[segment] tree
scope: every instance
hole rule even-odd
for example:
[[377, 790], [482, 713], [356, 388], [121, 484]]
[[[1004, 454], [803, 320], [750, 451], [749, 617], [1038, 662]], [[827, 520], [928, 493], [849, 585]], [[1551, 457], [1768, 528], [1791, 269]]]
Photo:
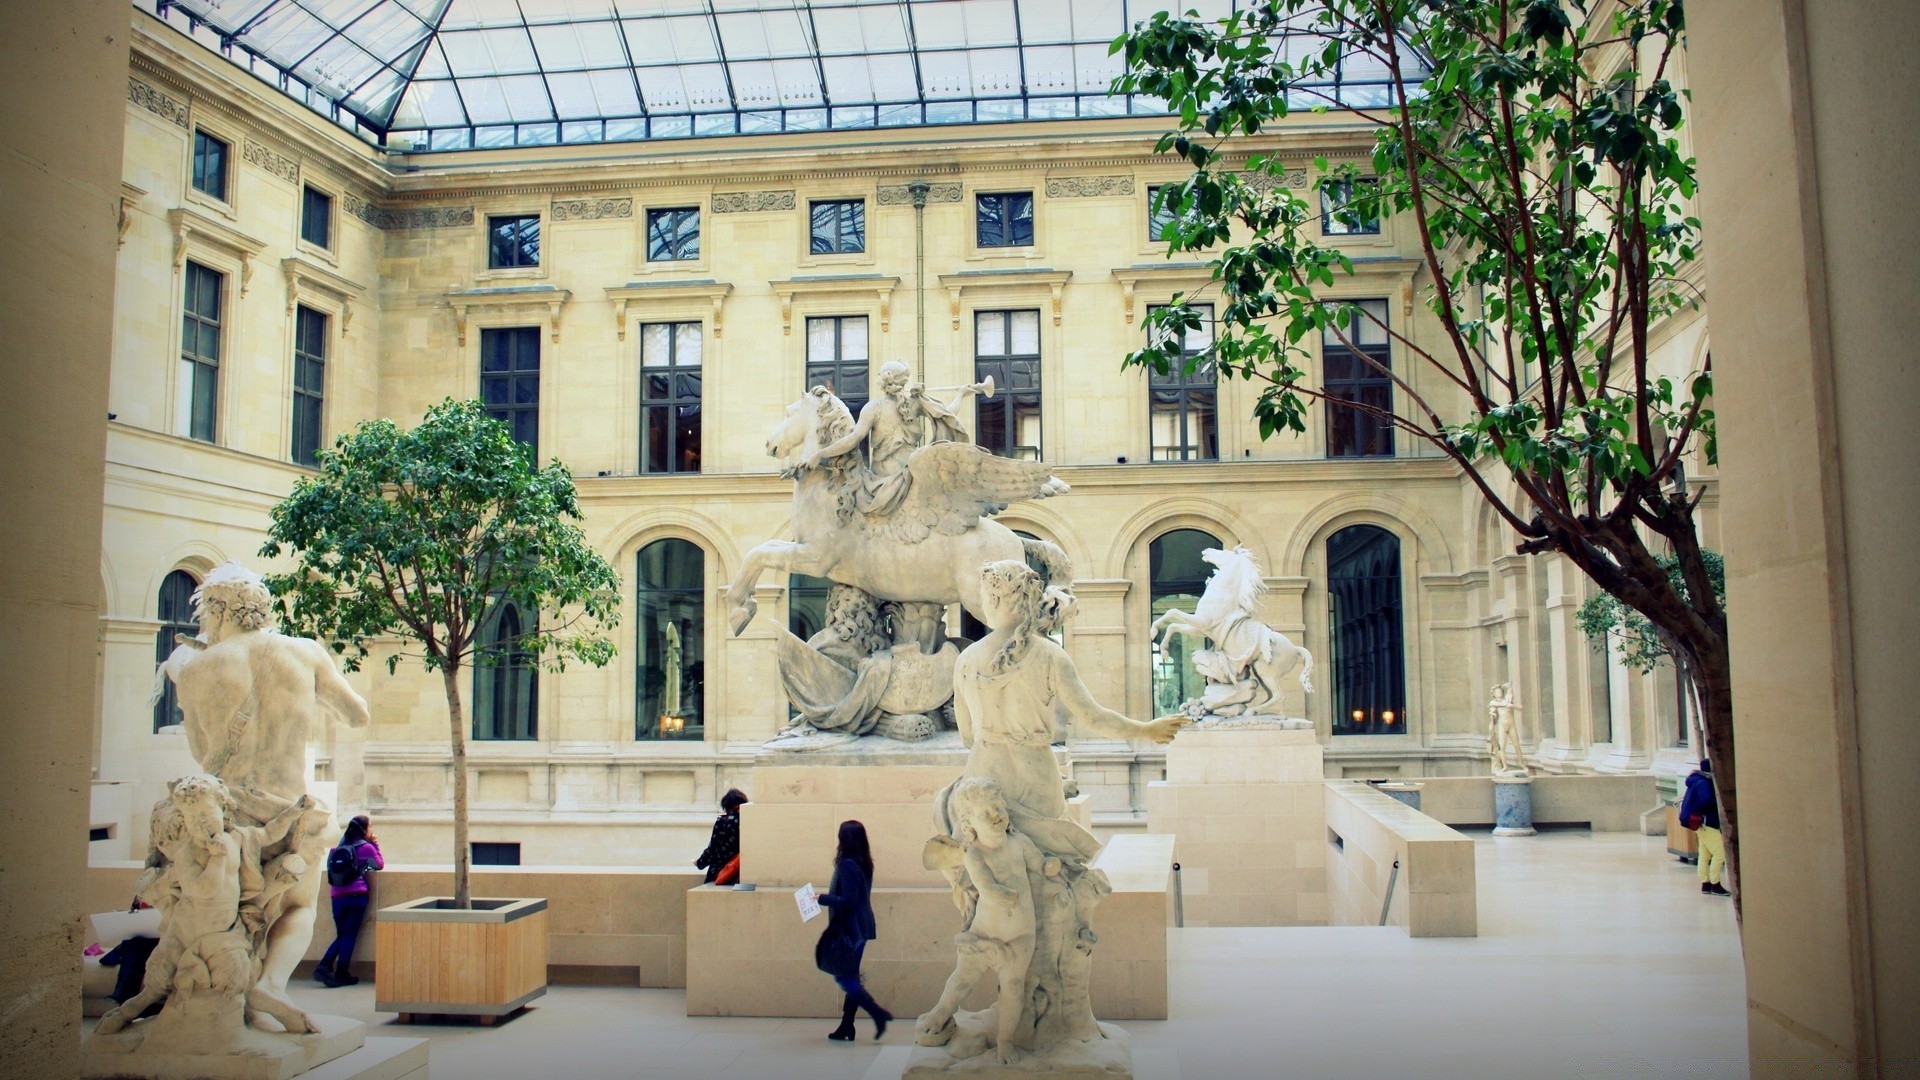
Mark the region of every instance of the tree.
[[[264, 556], [294, 555], [293, 569], [267, 578], [285, 625], [333, 644], [355, 671], [377, 640], [399, 637], [418, 649], [387, 656], [390, 674], [409, 656], [441, 674], [448, 707], [454, 786], [454, 898], [457, 908], [471, 907], [465, 724], [460, 683], [462, 668], [507, 662], [515, 654], [532, 655], [544, 669], [562, 670], [569, 659], [604, 666], [615, 650], [605, 631], [618, 623], [619, 578], [611, 565], [589, 547], [576, 523], [582, 517], [570, 474], [560, 461], [538, 469], [531, 451], [476, 402], [446, 401], [432, 408], [419, 426], [407, 432], [385, 419], [366, 421], [319, 456], [320, 475], [300, 479], [290, 496], [274, 508]], [[482, 644], [480, 629], [492, 606], [505, 602], [542, 615], [514, 639]]]
[[[1263, 0], [1216, 24], [1160, 12], [1113, 43], [1128, 65], [1113, 89], [1165, 99], [1179, 123], [1158, 145], [1191, 165], [1191, 176], [1162, 188], [1155, 206], [1171, 251], [1206, 253], [1223, 301], [1213, 345], [1183, 359], [1176, 342], [1201, 319], [1184, 296], [1147, 316], [1148, 344], [1126, 360], [1162, 373], [1212, 364], [1224, 376], [1264, 383], [1255, 408], [1263, 437], [1303, 429], [1309, 402], [1404, 433], [1448, 456], [1517, 536], [1519, 553], [1557, 552], [1668, 638], [1694, 679], [1719, 792], [1729, 861], [1738, 874], [1737, 797], [1726, 617], [1695, 527], [1697, 500], [1682, 479], [1685, 457], [1715, 458], [1710, 372], [1702, 369], [1677, 383], [1652, 369], [1651, 330], [1698, 297], [1683, 275], [1695, 257], [1698, 223], [1685, 209], [1695, 190], [1694, 167], [1677, 142], [1685, 101], [1666, 74], [1685, 27], [1680, 0], [1623, 0], [1608, 20], [1588, 20], [1583, 0]], [[1242, 151], [1240, 140], [1273, 127], [1295, 107], [1345, 111], [1375, 127], [1368, 164], [1319, 165], [1316, 187], [1335, 221], [1352, 228], [1392, 215], [1418, 239], [1424, 265], [1415, 278], [1439, 328], [1429, 346], [1364, 309], [1317, 295], [1355, 268], [1303, 194], [1287, 188], [1278, 155]], [[1376, 379], [1391, 381], [1392, 401], [1365, 400], [1310, 376], [1305, 338], [1325, 333], [1350, 346], [1361, 327], [1389, 338], [1412, 371], [1357, 354]]]
[[[1678, 712], [1682, 726], [1688, 723], [1688, 701], [1694, 700], [1692, 675], [1689, 669], [1689, 657], [1665, 631], [1609, 593], [1599, 592], [1588, 597], [1576, 611], [1576, 623], [1588, 638], [1602, 642], [1610, 640], [1618, 643], [1623, 663], [1645, 673], [1653, 671], [1661, 660], [1668, 660], [1676, 667]], [[1716, 552], [1704, 549], [1703, 554], [1711, 584], [1723, 605], [1725, 596], [1724, 559]], [[1685, 594], [1686, 582], [1677, 558], [1668, 554], [1655, 557], [1657, 561], [1665, 569], [1675, 589]], [[1698, 713], [1697, 700], [1692, 708]]]

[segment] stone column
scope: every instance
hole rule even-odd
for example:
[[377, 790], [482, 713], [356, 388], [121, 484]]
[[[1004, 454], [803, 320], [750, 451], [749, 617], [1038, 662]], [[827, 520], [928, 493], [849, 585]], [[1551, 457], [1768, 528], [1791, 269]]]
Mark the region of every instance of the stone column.
[[12, 7], [0, 43], [0, 69], [7, 73], [0, 106], [0, 185], [17, 212], [11, 225], [16, 254], [0, 271], [0, 326], [10, 346], [9, 385], [20, 407], [0, 431], [0, 459], [9, 462], [0, 537], [0, 700], [6, 703], [6, 753], [0, 762], [0, 865], [7, 869], [7, 911], [0, 932], [0, 1005], [9, 1020], [0, 1033], [0, 1059], [9, 1075], [70, 1076], [78, 1072], [79, 980], [90, 762], [95, 716], [104, 464], [130, 20], [125, 3], [92, 1]]

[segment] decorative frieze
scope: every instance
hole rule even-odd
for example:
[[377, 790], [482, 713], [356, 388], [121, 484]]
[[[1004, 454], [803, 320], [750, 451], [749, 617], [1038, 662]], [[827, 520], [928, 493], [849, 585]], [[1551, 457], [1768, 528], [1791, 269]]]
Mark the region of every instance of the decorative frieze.
[[1067, 198], [1129, 196], [1134, 193], [1134, 180], [1130, 175], [1049, 177], [1045, 186], [1046, 195], [1051, 198]]
[[299, 184], [299, 165], [297, 161], [277, 153], [265, 145], [248, 137], [245, 142], [242, 156], [245, 161], [291, 184]]
[[550, 217], [552, 221], [594, 220], [605, 219], [630, 219], [633, 215], [633, 200], [629, 197], [619, 198], [593, 198], [557, 200], [552, 203]]
[[380, 207], [364, 197], [349, 191], [341, 194], [342, 205], [347, 213], [383, 231], [471, 226], [475, 220], [474, 207], [419, 207], [394, 209]]
[[1250, 171], [1243, 174], [1243, 182], [1250, 188], [1261, 191], [1265, 191], [1283, 187], [1297, 191], [1305, 189], [1307, 181], [1307, 170], [1303, 167], [1287, 170], [1279, 176], [1263, 172]]
[[377, 228], [381, 227], [380, 210], [367, 199], [350, 191], [342, 193], [341, 199], [343, 207], [347, 213]]
[[190, 126], [188, 105], [146, 83], [130, 77], [128, 83], [128, 100], [183, 128]]
[[[928, 204], [941, 203], [956, 203], [961, 201], [963, 186], [959, 183], [933, 183], [928, 186], [927, 200]], [[892, 185], [877, 188], [877, 202], [881, 205], [910, 205], [914, 202], [908, 185]]]
[[727, 213], [793, 210], [797, 204], [794, 190], [774, 190], [768, 191], [715, 193], [711, 206], [715, 214]]

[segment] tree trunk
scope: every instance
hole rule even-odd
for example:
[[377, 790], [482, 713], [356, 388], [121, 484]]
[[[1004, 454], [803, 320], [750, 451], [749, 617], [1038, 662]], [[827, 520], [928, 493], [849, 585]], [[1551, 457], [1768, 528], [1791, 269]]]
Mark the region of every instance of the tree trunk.
[[1711, 764], [1736, 918], [1742, 915], [1740, 865], [1737, 826], [1737, 768], [1735, 750], [1729, 653], [1723, 638], [1716, 647], [1703, 647], [1694, 652], [1696, 690], [1700, 704], [1706, 756]]
[[457, 909], [471, 908], [470, 881], [470, 845], [468, 839], [468, 783], [466, 763], [465, 717], [459, 686], [459, 667], [450, 664], [442, 669], [444, 686], [449, 708], [453, 779], [454, 885], [454, 902]]

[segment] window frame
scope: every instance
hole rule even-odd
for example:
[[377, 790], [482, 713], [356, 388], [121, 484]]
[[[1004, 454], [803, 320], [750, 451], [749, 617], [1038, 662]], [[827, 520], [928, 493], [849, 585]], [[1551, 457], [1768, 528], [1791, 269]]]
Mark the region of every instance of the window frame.
[[[1045, 460], [1044, 385], [1044, 368], [1046, 325], [1041, 307], [976, 308], [971, 312], [974, 382], [991, 375], [995, 377], [996, 391], [992, 399], [976, 396], [973, 433], [976, 444], [1000, 456], [1024, 457], [1016, 451], [1031, 449], [1033, 453], [1027, 460]], [[1013, 315], [1032, 314], [1035, 319], [1035, 353], [1012, 353]], [[1004, 352], [987, 354], [980, 349], [981, 318], [992, 315], [1002, 315]], [[1041, 433], [1038, 442], [1029, 448], [1018, 442], [1019, 418], [1029, 408]], [[991, 412], [1001, 412], [1000, 429], [1006, 436], [999, 445], [988, 445], [986, 439], [988, 428], [985, 418]], [[1032, 362], [1033, 379], [1031, 387], [1015, 385], [1013, 364]]]
[[[634, 638], [633, 696], [633, 741], [642, 743], [699, 742], [705, 739], [710, 702], [706, 660], [713, 553], [704, 544], [679, 533], [663, 533], [643, 539], [631, 551]], [[697, 613], [699, 637], [696, 650], [682, 634], [682, 678], [690, 679], [690, 666], [700, 664], [700, 678], [692, 684], [698, 698], [695, 708], [699, 722], [685, 725], [681, 730], [662, 736], [657, 717], [651, 718], [651, 726], [642, 730], [642, 711], [649, 703], [642, 678], [648, 650], [642, 646], [640, 636], [649, 632], [650, 596], [663, 596], [662, 603], [681, 602]], [[683, 543], [699, 557], [698, 583], [688, 586], [651, 586], [642, 570], [642, 559], [656, 544]], [[683, 715], [687, 704], [683, 692]]]
[[[337, 241], [336, 212], [338, 201], [335, 194], [303, 178], [301, 188], [300, 217], [298, 235], [300, 243], [320, 252], [332, 255]], [[310, 210], [315, 196], [324, 203], [324, 215], [322, 223], [323, 238], [317, 241], [309, 234]]]
[[[189, 141], [188, 153], [189, 161], [187, 175], [189, 190], [204, 198], [228, 208], [234, 205], [232, 196], [235, 177], [233, 168], [235, 140], [227, 134], [211, 130], [207, 126], [196, 123]], [[219, 144], [222, 148], [219, 178], [219, 192], [211, 191], [199, 185], [204, 174], [202, 173], [202, 140]]]
[[[638, 471], [642, 475], [698, 475], [702, 472], [704, 432], [702, 426], [706, 404], [705, 396], [708, 336], [705, 321], [698, 319], [641, 321], [638, 325], [639, 417]], [[649, 452], [651, 419], [654, 410], [664, 411], [669, 419], [666, 435], [667, 468], [651, 468], [652, 460]], [[690, 405], [693, 409], [694, 460], [692, 469], [678, 468], [682, 450], [679, 425], [680, 411]], [[679, 363], [680, 327], [692, 327], [700, 338], [700, 357], [696, 365], [687, 365], [687, 371]], [[647, 355], [648, 328], [667, 326], [667, 363], [649, 365]], [[663, 397], [649, 396], [649, 372], [665, 375], [668, 393]], [[699, 391], [691, 397], [681, 394], [682, 379], [688, 373], [698, 380]]]
[[[294, 318], [289, 445], [289, 458], [295, 464], [310, 468], [317, 467], [316, 454], [326, 444], [326, 381], [333, 315], [327, 311], [296, 301]], [[302, 455], [300, 414], [303, 398], [311, 399], [313, 445]], [[320, 321], [319, 339], [320, 351], [316, 354], [305, 349], [303, 320], [304, 316], [312, 316]], [[310, 389], [301, 384], [304, 364], [313, 364], [319, 369], [318, 388]]]
[[[644, 263], [655, 265], [700, 264], [706, 255], [703, 239], [702, 205], [695, 203], [691, 205], [667, 205], [646, 207], [642, 217], [642, 236]], [[693, 222], [690, 252], [675, 254], [671, 253], [656, 257], [654, 239], [656, 219], [677, 214], [691, 214]]]
[[[872, 399], [873, 322], [866, 313], [803, 315], [803, 367], [805, 375], [801, 392], [805, 393], [816, 385], [827, 385], [848, 407], [857, 419], [862, 406]], [[865, 357], [851, 360], [845, 356], [845, 323], [856, 319], [866, 324], [866, 342]], [[813, 330], [815, 322], [829, 322], [833, 324], [833, 359], [817, 361], [812, 354]], [[840, 379], [857, 366], [863, 385], [859, 396], [851, 399], [841, 392]]]
[[[1362, 297], [1340, 300], [1339, 304], [1356, 306], [1377, 305], [1386, 341], [1376, 345], [1359, 344], [1361, 323], [1370, 324], [1363, 315], [1355, 315], [1355, 322], [1349, 327], [1331, 326], [1321, 332], [1321, 382], [1325, 392], [1326, 456], [1331, 459], [1364, 458], [1385, 459], [1397, 457], [1395, 430], [1391, 423], [1343, 406], [1342, 402], [1361, 400], [1347, 395], [1374, 391], [1383, 396], [1385, 410], [1394, 410], [1394, 380], [1367, 365], [1368, 357], [1392, 371], [1392, 326], [1391, 305], [1381, 297]], [[1359, 432], [1364, 425], [1377, 425], [1373, 432], [1385, 449], [1344, 451], [1339, 442], [1344, 417], [1350, 417], [1355, 431], [1353, 446], [1362, 447], [1373, 444]], [[1352, 356], [1353, 370], [1364, 374], [1334, 378], [1331, 363]], [[1352, 344], [1341, 341], [1338, 334], [1344, 334]]]
[[[975, 249], [984, 252], [1038, 248], [1038, 229], [1039, 207], [1035, 192], [1030, 189], [984, 191], [974, 192], [973, 236]], [[983, 242], [983, 212], [987, 200], [1005, 200], [1019, 198], [1026, 199], [1027, 240], [1023, 243], [1018, 242], [1016, 225], [1019, 219], [1017, 212], [1009, 215], [1004, 207], [1000, 212], [1000, 242], [989, 243]]]
[[[490, 212], [484, 215], [482, 238], [486, 267], [488, 271], [524, 272], [539, 271], [544, 267], [545, 244], [544, 214], [537, 212], [512, 212], [494, 213]], [[534, 231], [534, 253], [531, 262], [500, 263], [496, 261], [495, 231], [498, 223], [511, 221], [532, 222]], [[518, 250], [524, 253], [525, 241], [522, 237]]]
[[[1380, 180], [1376, 177], [1361, 176], [1352, 178], [1332, 177], [1324, 180], [1320, 188], [1322, 236], [1337, 237], [1381, 236], [1383, 222], [1379, 217], [1349, 227], [1335, 218], [1351, 201], [1356, 187], [1370, 185], [1377, 188]], [[1334, 198], [1336, 190], [1344, 194]]]
[[1177, 216], [1177, 212], [1155, 212], [1155, 202], [1159, 192], [1172, 182], [1150, 182], [1145, 185], [1146, 190], [1145, 213], [1147, 245], [1163, 248], [1168, 244], [1162, 233], [1166, 225], [1172, 222]]
[[[540, 428], [541, 378], [546, 358], [542, 341], [544, 327], [512, 324], [479, 327], [476, 368], [478, 396], [487, 414], [506, 423], [515, 441], [526, 442], [519, 434], [517, 421], [521, 414], [529, 413], [533, 416], [534, 438], [530, 444], [536, 464], [540, 461]], [[521, 350], [509, 349], [506, 366], [494, 371], [488, 371], [488, 341], [515, 340], [522, 337], [532, 342], [534, 362], [530, 367], [516, 362], [525, 358]], [[507, 386], [507, 401], [499, 406], [487, 403], [487, 382], [488, 378], [505, 379]], [[521, 380], [531, 378], [534, 386], [534, 400], [529, 404], [517, 401]], [[507, 334], [516, 335], [514, 340], [500, 337]]]
[[[1330, 532], [1320, 544], [1325, 568], [1330, 697], [1330, 734], [1334, 737], [1380, 736], [1403, 737], [1409, 735], [1409, 636], [1407, 632], [1406, 541], [1394, 530], [1375, 521], [1358, 521]], [[1391, 545], [1392, 569], [1386, 572], [1337, 576], [1342, 567], [1372, 553], [1362, 549], [1344, 554], [1336, 562], [1334, 541], [1356, 529], [1376, 533]], [[1385, 691], [1386, 703], [1375, 702], [1377, 716], [1351, 721], [1353, 687], [1348, 681], [1350, 667], [1372, 665], [1382, 654], [1387, 658], [1367, 673], [1368, 691]], [[1343, 588], [1350, 594], [1372, 589], [1374, 596], [1361, 596], [1367, 609], [1343, 623], [1338, 607], [1345, 579], [1357, 583]], [[1365, 651], [1359, 664], [1346, 654], [1342, 641], [1370, 637], [1375, 640], [1357, 642]], [[1389, 704], [1394, 714], [1391, 720], [1384, 718]], [[1391, 590], [1390, 602], [1381, 600]]]
[[[178, 645], [173, 637], [181, 632], [192, 638], [199, 634], [199, 621], [194, 616], [191, 594], [198, 589], [203, 579], [187, 566], [177, 566], [164, 575], [157, 594], [155, 613], [159, 626], [156, 632], [156, 664], [163, 664]], [[177, 688], [171, 678], [161, 678], [158, 696], [153, 708], [153, 731], [157, 734], [163, 727], [171, 725], [174, 713], [179, 712]], [[190, 583], [184, 597], [174, 596], [184, 602], [184, 613], [179, 606], [169, 610], [169, 592], [177, 593], [180, 579]]]
[[[808, 256], [823, 257], [866, 254], [868, 250], [866, 201], [865, 197], [808, 199]], [[851, 211], [858, 237], [857, 245], [850, 247], [839, 246], [839, 241], [846, 231], [845, 214], [836, 213], [833, 246], [823, 250], [818, 246], [821, 238], [818, 215], [822, 207], [836, 207]]]
[[[1178, 367], [1171, 367], [1167, 376], [1148, 370], [1148, 461], [1152, 463], [1214, 462], [1220, 461], [1220, 417], [1218, 367], [1206, 364], [1204, 382], [1201, 368], [1189, 375], [1185, 371], [1185, 360], [1205, 351], [1206, 346], [1191, 348], [1183, 335]], [[1178, 456], [1162, 456], [1160, 446], [1156, 443], [1153, 420], [1161, 402], [1156, 399], [1163, 394], [1174, 394], [1173, 405], [1177, 411], [1180, 442], [1177, 447]], [[1191, 418], [1195, 414], [1194, 397], [1204, 394], [1211, 397], [1212, 432], [1212, 454], [1204, 454], [1205, 446], [1189, 436]], [[1218, 332], [1214, 303], [1191, 304], [1196, 309], [1205, 308], [1208, 342]], [[1155, 310], [1169, 305], [1149, 304], [1146, 311], [1150, 319]]]
[[[189, 256], [182, 262], [181, 293], [181, 343], [178, 355], [181, 379], [178, 391], [182, 396], [176, 409], [176, 421], [185, 420], [179, 435], [218, 446], [220, 439], [221, 399], [222, 385], [221, 373], [226, 342], [226, 316], [230, 308], [226, 296], [229, 274]], [[196, 270], [214, 278], [214, 311], [211, 317], [193, 309], [191, 298]], [[212, 332], [214, 351], [212, 356], [189, 352], [184, 340], [189, 320]], [[209, 414], [202, 426], [200, 414], [201, 396], [197, 391], [203, 371], [212, 384], [205, 401]], [[199, 433], [204, 425], [205, 435]]]

